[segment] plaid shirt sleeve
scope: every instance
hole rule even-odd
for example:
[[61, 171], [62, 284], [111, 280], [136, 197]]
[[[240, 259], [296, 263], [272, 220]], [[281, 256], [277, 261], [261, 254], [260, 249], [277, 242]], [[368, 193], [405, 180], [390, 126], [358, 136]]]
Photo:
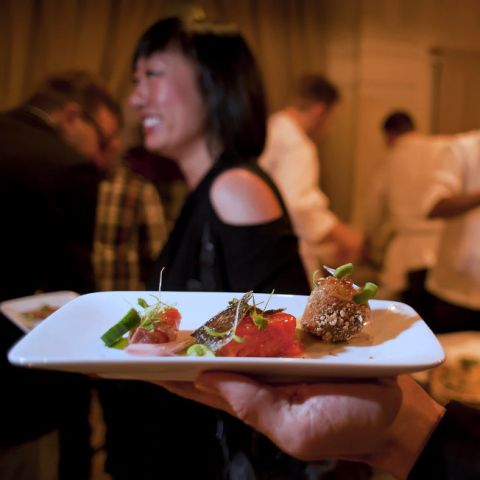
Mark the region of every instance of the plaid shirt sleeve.
[[97, 286], [97, 290], [142, 290], [150, 268], [165, 241], [167, 235], [163, 210], [160, 198], [154, 186], [144, 178], [131, 172], [128, 168], [120, 167], [113, 177], [101, 183], [98, 200], [93, 257]]
[[150, 182], [145, 182], [141, 191], [139, 202], [139, 217], [141, 221], [139, 228], [139, 246], [140, 264], [147, 266], [142, 273], [142, 280], [145, 282], [149, 273], [148, 265], [152, 265], [166, 241], [167, 235], [167, 230], [163, 206], [157, 189]]

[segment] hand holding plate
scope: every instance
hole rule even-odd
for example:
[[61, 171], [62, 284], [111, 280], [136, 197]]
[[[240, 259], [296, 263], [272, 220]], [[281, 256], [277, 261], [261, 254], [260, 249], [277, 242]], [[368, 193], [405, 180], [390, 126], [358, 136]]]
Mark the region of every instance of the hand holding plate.
[[162, 382], [158, 384], [179, 395], [227, 412], [269, 437], [280, 449], [297, 458], [308, 461], [316, 461], [327, 458], [339, 458], [362, 461], [389, 471], [399, 478], [405, 478], [428, 438], [443, 414], [443, 409], [426, 394], [411, 378], [404, 376], [397, 379], [372, 380], [345, 382], [326, 382], [310, 384], [265, 384], [239, 374], [219, 372], [208, 372], [200, 375], [195, 383], [181, 382]]

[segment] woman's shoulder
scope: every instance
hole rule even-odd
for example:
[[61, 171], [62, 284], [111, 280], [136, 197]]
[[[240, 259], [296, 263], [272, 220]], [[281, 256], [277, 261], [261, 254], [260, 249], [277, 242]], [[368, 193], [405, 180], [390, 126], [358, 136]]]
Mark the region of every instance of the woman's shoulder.
[[210, 191], [210, 200], [213, 208], [218, 217], [225, 223], [233, 225], [249, 225], [266, 223], [278, 219], [284, 214], [278, 196], [265, 178], [253, 169], [242, 167], [234, 167], [224, 171], [217, 176], [212, 184]]

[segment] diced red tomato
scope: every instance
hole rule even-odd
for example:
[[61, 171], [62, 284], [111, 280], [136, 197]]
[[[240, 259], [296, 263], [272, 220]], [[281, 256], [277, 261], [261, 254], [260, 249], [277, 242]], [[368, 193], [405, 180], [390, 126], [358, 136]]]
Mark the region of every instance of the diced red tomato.
[[243, 342], [232, 340], [218, 351], [216, 355], [223, 356], [250, 357], [286, 357], [297, 356], [302, 353], [302, 347], [300, 342], [295, 338], [296, 320], [294, 316], [286, 313], [279, 312], [268, 316], [268, 324], [263, 330], [259, 330], [249, 315], [245, 316], [238, 324], [235, 334], [243, 339]]
[[180, 325], [180, 321], [182, 317], [177, 309], [173, 307], [168, 307], [160, 311], [157, 318], [153, 324], [153, 328], [155, 331], [162, 332], [166, 334], [169, 339], [165, 341], [175, 340]]

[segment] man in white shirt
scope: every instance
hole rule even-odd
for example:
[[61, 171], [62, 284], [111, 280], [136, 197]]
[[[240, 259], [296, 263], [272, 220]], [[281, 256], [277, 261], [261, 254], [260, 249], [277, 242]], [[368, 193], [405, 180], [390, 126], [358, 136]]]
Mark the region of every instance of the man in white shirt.
[[[385, 212], [385, 218], [378, 219], [377, 223], [388, 221], [390, 228], [390, 239], [386, 246], [380, 274], [380, 283], [383, 290], [383, 296], [394, 297], [410, 305], [426, 320], [430, 315], [433, 300], [425, 288], [425, 281], [428, 270], [436, 263], [437, 249], [442, 227], [442, 221], [426, 219], [421, 207], [426, 188], [438, 163], [438, 154], [447, 141], [446, 137], [422, 134], [415, 131], [414, 121], [408, 113], [403, 111], [394, 111], [385, 118], [382, 128], [389, 151], [386, 158], [380, 187], [381, 193], [377, 199], [377, 204], [372, 210], [381, 206]], [[375, 235], [375, 227], [370, 235]]]
[[465, 330], [480, 330], [480, 174], [480, 130], [456, 136], [453, 142], [442, 150], [441, 164], [435, 174], [435, 182], [426, 194], [424, 208], [430, 218], [445, 218], [445, 227], [440, 243], [437, 262], [427, 278], [427, 287], [436, 297], [434, 322], [431, 327], [437, 333], [442, 333]]
[[306, 271], [309, 276], [324, 263], [337, 265], [355, 260], [359, 257], [363, 242], [359, 233], [340, 221], [330, 209], [328, 199], [320, 188], [320, 165], [316, 142], [324, 134], [333, 109], [339, 98], [338, 90], [322, 76], [308, 75], [299, 80], [294, 97], [289, 105], [271, 116], [268, 123], [268, 132], [266, 148], [259, 160], [260, 165], [268, 172], [277, 185], [287, 206], [295, 231], [300, 241], [300, 249]]

